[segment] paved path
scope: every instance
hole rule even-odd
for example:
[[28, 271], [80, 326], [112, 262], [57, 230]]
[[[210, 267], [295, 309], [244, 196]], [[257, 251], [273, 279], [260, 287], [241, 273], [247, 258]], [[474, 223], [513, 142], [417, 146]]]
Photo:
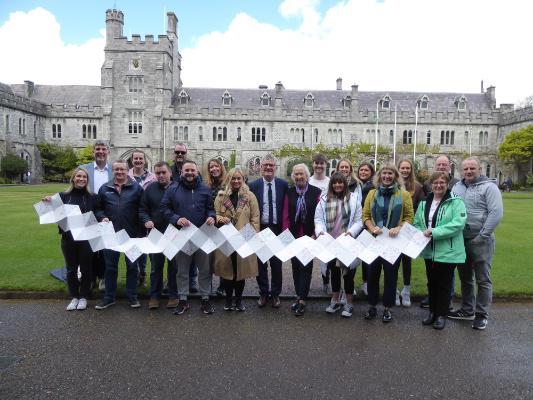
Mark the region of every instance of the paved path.
[[354, 317], [347, 319], [324, 314], [324, 302], [311, 302], [307, 314], [300, 318], [292, 317], [286, 300], [282, 309], [257, 309], [250, 299], [246, 313], [223, 313], [221, 301], [216, 303], [217, 312], [210, 316], [200, 314], [198, 301], [194, 299], [188, 315], [174, 316], [167, 310], [129, 309], [123, 300], [109, 310], [64, 311], [65, 301], [51, 300], [0, 300], [0, 399], [306, 399], [533, 399], [533, 344], [532, 303], [501, 303], [495, 305], [488, 329], [482, 332], [472, 330], [469, 323], [450, 321], [443, 332], [421, 326], [420, 321], [426, 311], [416, 308], [394, 310], [395, 321], [387, 325], [378, 320], [369, 322], [361, 318], [365, 305], [361, 302], [356, 304]]

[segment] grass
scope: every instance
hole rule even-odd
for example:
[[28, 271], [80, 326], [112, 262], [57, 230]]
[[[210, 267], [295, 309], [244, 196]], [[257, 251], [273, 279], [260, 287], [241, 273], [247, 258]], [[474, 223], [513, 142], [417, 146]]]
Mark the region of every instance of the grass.
[[[33, 204], [39, 201], [44, 195], [56, 193], [65, 189], [65, 185], [58, 184], [34, 185], [0, 186], [0, 244], [0, 290], [31, 291], [53, 291], [66, 292], [66, 286], [49, 275], [49, 271], [63, 265], [63, 259], [59, 246], [59, 237], [56, 225], [40, 225], [36, 214], [33, 209]], [[492, 278], [494, 286], [494, 296], [533, 296], [533, 270], [530, 266], [533, 259], [533, 246], [531, 246], [531, 226], [533, 226], [533, 193], [504, 193], [504, 218], [497, 231], [496, 248], [492, 272]], [[419, 258], [413, 265], [412, 294], [419, 295], [426, 293], [425, 269], [422, 262]], [[121, 275], [121, 286], [124, 286], [124, 267], [120, 267]], [[359, 271], [356, 276], [360, 279]]]

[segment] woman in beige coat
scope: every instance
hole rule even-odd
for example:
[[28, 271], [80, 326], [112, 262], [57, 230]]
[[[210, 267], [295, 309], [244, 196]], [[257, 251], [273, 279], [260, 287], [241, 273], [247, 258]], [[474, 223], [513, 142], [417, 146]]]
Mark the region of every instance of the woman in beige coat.
[[[257, 199], [244, 182], [244, 174], [240, 168], [232, 168], [227, 176], [224, 190], [219, 191], [215, 199], [214, 205], [216, 214], [216, 221], [219, 226], [230, 223], [234, 224], [235, 228], [239, 230], [249, 223], [258, 232], [260, 228], [260, 214]], [[246, 308], [242, 302], [242, 296], [246, 278], [256, 277], [258, 273], [257, 260], [255, 253], [243, 259], [235, 251], [230, 257], [226, 257], [223, 253], [217, 250], [214, 257], [214, 273], [223, 279], [223, 284], [226, 294], [226, 302], [224, 310], [229, 311], [235, 310], [244, 312]], [[232, 300], [234, 290], [235, 292], [235, 307]]]

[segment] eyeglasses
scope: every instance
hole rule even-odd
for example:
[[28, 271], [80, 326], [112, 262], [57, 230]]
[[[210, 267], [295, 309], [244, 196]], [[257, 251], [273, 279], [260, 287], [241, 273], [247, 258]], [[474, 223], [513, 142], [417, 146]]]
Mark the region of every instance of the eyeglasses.
[[188, 153], [185, 151], [175, 151], [173, 152], [177, 155], [185, 155]]

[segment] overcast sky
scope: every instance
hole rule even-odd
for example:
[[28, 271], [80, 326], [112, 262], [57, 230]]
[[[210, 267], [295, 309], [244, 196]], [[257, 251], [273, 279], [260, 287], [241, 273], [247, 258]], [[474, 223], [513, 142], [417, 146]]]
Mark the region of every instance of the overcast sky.
[[498, 103], [517, 103], [533, 93], [533, 62], [531, 17], [533, 13], [533, 0], [348, 0], [344, 1], [318, 0], [252, 1], [248, 0], [204, 1], [111, 1], [21, 0], [17, 1], [0, 1], [0, 45], [2, 57], [0, 64], [0, 82], [13, 84], [31, 80], [38, 84], [82, 84], [99, 85], [105, 34], [105, 10], [115, 5], [125, 13], [124, 34], [130, 38], [132, 33], [157, 35], [165, 33], [164, 11], [174, 11], [179, 19], [180, 51], [182, 55], [182, 79], [185, 86], [229, 88], [254, 88], [261, 84], [271, 87], [280, 80], [287, 89], [334, 89], [336, 79], [342, 76], [344, 89], [356, 82], [361, 90], [478, 93], [483, 79], [485, 88], [494, 84]]

